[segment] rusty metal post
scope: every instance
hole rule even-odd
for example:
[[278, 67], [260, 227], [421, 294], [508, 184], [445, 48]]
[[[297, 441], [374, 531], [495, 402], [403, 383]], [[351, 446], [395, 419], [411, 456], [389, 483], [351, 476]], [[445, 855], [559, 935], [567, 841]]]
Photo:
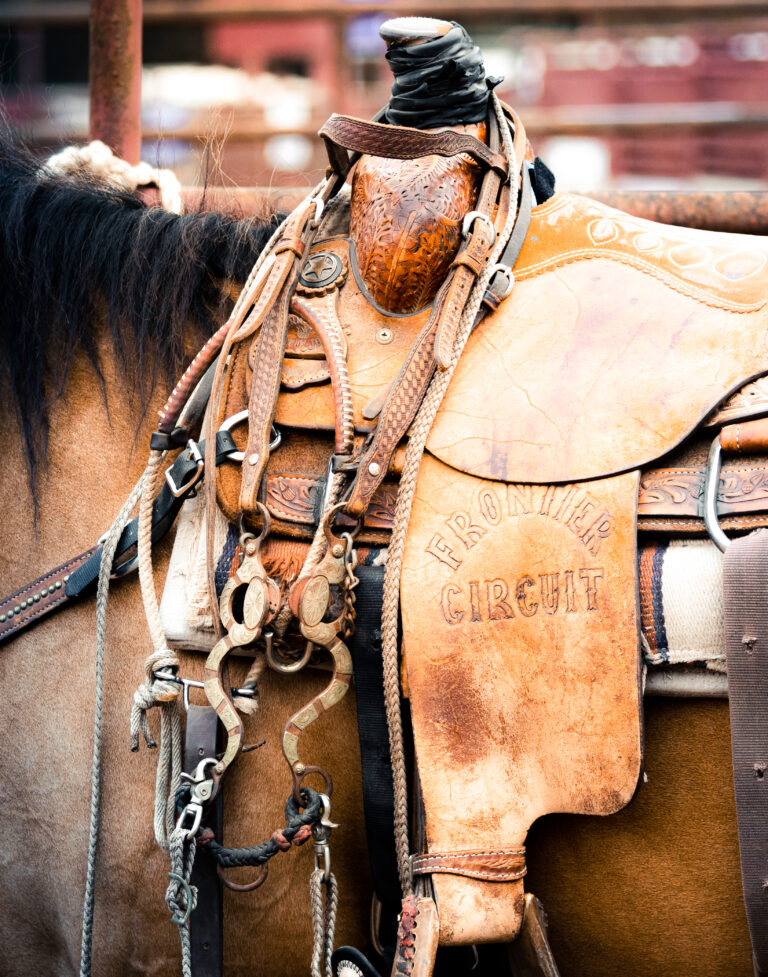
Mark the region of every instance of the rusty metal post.
[[99, 139], [108, 145], [115, 154], [133, 164], [139, 163], [141, 140], [142, 0], [92, 0], [90, 22], [89, 82], [90, 86], [90, 139]]

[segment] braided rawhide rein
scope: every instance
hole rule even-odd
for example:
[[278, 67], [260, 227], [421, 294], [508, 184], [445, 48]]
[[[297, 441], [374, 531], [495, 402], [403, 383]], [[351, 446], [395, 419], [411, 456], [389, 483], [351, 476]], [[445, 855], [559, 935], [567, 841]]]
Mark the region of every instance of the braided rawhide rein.
[[[312, 826], [320, 822], [323, 814], [323, 801], [320, 794], [308, 787], [302, 787], [301, 795], [304, 804], [303, 811], [292, 794], [285, 805], [286, 828], [277, 830], [266, 842], [258, 845], [235, 848], [225, 847], [216, 841], [211, 834], [204, 829], [197, 837], [198, 847], [211, 854], [221, 868], [250, 867], [263, 865], [281, 851], [288, 851], [292, 845], [300, 846], [310, 838]], [[190, 798], [191, 786], [185, 783], [181, 785], [176, 794], [176, 808], [179, 813], [183, 810]]]

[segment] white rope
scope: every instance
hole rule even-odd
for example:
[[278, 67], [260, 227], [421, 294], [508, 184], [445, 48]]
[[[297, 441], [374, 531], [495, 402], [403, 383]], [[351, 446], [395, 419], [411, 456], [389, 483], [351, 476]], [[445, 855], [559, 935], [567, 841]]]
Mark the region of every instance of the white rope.
[[137, 503], [143, 487], [144, 475], [142, 475], [123, 506], [104, 540], [99, 572], [97, 595], [97, 645], [95, 679], [95, 700], [90, 815], [86, 879], [81, 940], [80, 977], [90, 977], [92, 970], [92, 954], [95, 878], [100, 818], [102, 726], [103, 722], [103, 679], [106, 643], [106, 618], [111, 570], [119, 539]]
[[151, 547], [152, 514], [157, 479], [164, 457], [164, 452], [152, 450], [150, 454], [145, 474], [139, 512], [138, 547], [138, 562], [140, 585], [145, 614], [154, 650], [145, 660], [145, 680], [135, 692], [130, 719], [131, 747], [135, 752], [139, 745], [139, 734], [142, 734], [149, 749], [156, 746], [147, 718], [147, 711], [158, 705], [161, 711], [160, 746], [156, 771], [154, 814], [154, 833], [157, 844], [166, 851], [169, 846], [169, 837], [175, 826], [175, 794], [180, 782], [183, 758], [183, 744], [178, 685], [155, 679], [155, 671], [162, 669], [178, 669], [180, 664], [177, 655], [168, 648], [162, 627], [154, 582]]
[[154, 184], [158, 188], [161, 206], [172, 213], [181, 214], [184, 208], [179, 180], [171, 170], [152, 167], [143, 161], [133, 165], [114, 155], [108, 146], [98, 140], [81, 147], [70, 146], [49, 158], [41, 168], [41, 174], [64, 175], [86, 168], [122, 189], [135, 190], [139, 187]]

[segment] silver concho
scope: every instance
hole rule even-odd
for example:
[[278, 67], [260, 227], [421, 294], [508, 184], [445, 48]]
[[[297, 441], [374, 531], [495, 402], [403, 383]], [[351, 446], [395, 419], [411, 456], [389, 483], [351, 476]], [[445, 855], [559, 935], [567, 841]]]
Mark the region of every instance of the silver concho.
[[342, 260], [337, 254], [327, 251], [321, 251], [311, 255], [303, 267], [299, 280], [300, 284], [308, 289], [323, 288], [334, 282], [342, 272], [343, 266]]

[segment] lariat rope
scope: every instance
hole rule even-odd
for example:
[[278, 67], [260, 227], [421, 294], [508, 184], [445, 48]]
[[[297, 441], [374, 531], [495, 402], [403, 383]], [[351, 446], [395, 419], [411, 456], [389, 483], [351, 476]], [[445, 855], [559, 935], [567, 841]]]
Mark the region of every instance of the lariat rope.
[[95, 678], [95, 701], [89, 832], [81, 943], [80, 977], [90, 977], [92, 970], [92, 952], [95, 882], [95, 876], [100, 818], [102, 725], [103, 721], [103, 682], [106, 642], [106, 616], [112, 565], [119, 540], [140, 497], [145, 477], [146, 471], [134, 487], [104, 539], [99, 572], [96, 607], [97, 627], [97, 644]]
[[159, 669], [178, 669], [180, 665], [178, 657], [167, 645], [162, 627], [153, 577], [151, 545], [152, 511], [158, 474], [164, 458], [164, 452], [152, 450], [149, 456], [139, 510], [138, 545], [138, 568], [142, 599], [153, 648], [145, 663], [146, 678], [135, 693], [131, 713], [131, 749], [138, 750], [140, 732], [151, 749], [155, 746], [146, 714], [148, 709], [158, 705], [161, 709], [160, 747], [156, 771], [154, 814], [154, 833], [157, 844], [166, 851], [169, 846], [169, 837], [175, 826], [174, 797], [180, 782], [183, 747], [178, 685], [156, 679], [155, 672]]
[[[477, 279], [461, 318], [449, 367], [444, 371], [436, 371], [410, 430], [399, 487], [384, 580], [382, 622], [382, 652], [385, 701], [393, 771], [395, 840], [399, 876], [404, 895], [412, 890], [410, 859], [408, 808], [408, 791], [400, 698], [398, 651], [398, 622], [401, 572], [405, 542], [421, 460], [430, 430], [462, 352], [471, 332], [486, 288], [514, 227], [516, 216], [517, 187], [513, 186], [506, 223], [482, 272]], [[510, 161], [510, 178], [517, 174], [523, 160], [516, 160], [507, 122], [496, 94], [491, 96], [507, 157]]]

